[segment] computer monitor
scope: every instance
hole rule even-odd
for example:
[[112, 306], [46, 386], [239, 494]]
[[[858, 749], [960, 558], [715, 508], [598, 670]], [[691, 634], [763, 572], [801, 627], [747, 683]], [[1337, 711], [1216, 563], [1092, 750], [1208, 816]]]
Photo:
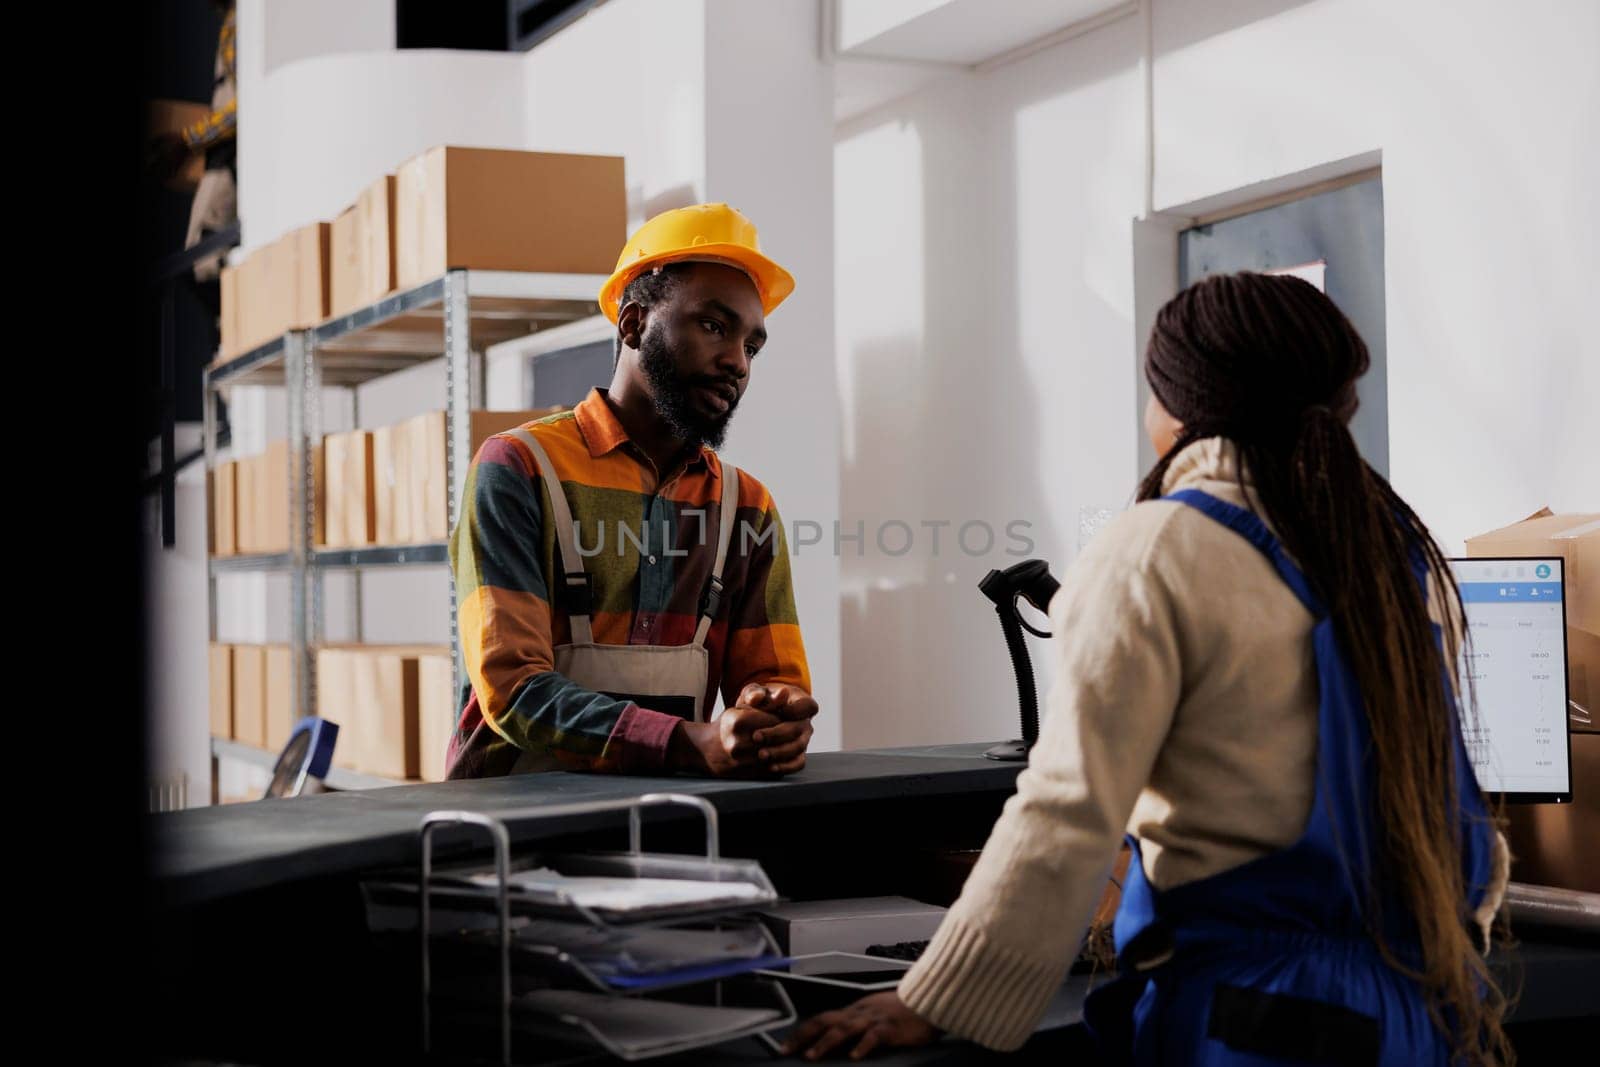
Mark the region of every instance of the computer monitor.
[[1470, 677], [1476, 698], [1476, 722], [1463, 711], [1463, 729], [1468, 751], [1483, 791], [1514, 803], [1571, 802], [1564, 569], [1561, 557], [1477, 557], [1450, 560], [1465, 610], [1469, 641], [1464, 643], [1458, 665], [1463, 695]]

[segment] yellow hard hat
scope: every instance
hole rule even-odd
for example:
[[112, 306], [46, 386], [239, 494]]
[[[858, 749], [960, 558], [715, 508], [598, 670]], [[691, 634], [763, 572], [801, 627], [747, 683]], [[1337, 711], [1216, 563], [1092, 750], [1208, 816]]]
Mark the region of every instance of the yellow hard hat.
[[766, 313], [773, 311], [795, 289], [792, 275], [760, 252], [756, 226], [744, 215], [725, 203], [695, 205], [666, 211], [645, 222], [630, 238], [619, 257], [615, 271], [602, 286], [598, 299], [602, 311], [611, 322], [617, 322], [621, 295], [627, 284], [645, 270], [672, 262], [701, 261], [722, 263], [743, 270], [754, 282]]

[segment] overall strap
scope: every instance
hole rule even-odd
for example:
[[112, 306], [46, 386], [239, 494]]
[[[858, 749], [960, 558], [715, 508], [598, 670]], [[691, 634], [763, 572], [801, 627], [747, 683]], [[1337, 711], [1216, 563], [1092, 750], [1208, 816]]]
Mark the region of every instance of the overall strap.
[[558, 562], [562, 569], [555, 585], [556, 599], [567, 611], [574, 644], [589, 644], [593, 642], [590, 614], [592, 610], [592, 584], [584, 569], [577, 545], [574, 524], [569, 505], [560, 481], [546, 452], [534, 436], [525, 429], [518, 428], [507, 432], [529, 447], [538, 463], [551, 500], [552, 520], [555, 526], [558, 549]]
[[1326, 615], [1326, 610], [1301, 571], [1289, 558], [1279, 542], [1259, 517], [1247, 509], [1225, 502], [1196, 489], [1181, 489], [1162, 498], [1192, 507], [1243, 537], [1267, 557], [1279, 575], [1314, 618], [1321, 619]]
[[722, 579], [737, 510], [739, 479], [739, 470], [730, 464], [721, 463], [722, 489], [719, 520], [719, 540], [713, 569], [693, 644], [697, 647], [702, 646], [711, 625], [720, 610], [724, 587]]

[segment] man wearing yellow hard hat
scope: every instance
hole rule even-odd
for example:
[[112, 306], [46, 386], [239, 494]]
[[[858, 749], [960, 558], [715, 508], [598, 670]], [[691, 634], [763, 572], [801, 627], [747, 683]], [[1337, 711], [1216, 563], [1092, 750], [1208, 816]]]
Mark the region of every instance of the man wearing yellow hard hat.
[[[765, 318], [795, 287], [791, 276], [760, 251], [755, 225], [728, 204], [702, 204], [658, 214], [633, 233], [599, 295], [600, 308], [616, 326], [617, 360], [609, 389], [595, 388], [575, 409], [491, 438], [480, 448], [466, 481], [464, 508], [451, 540], [462, 652], [471, 687], [449, 748], [449, 777], [468, 778], [553, 769], [758, 776], [789, 774], [803, 767], [815, 713], [781, 520], [767, 488], [716, 455], [767, 336]], [[727, 710], [714, 720], [709, 716], [719, 690]]]

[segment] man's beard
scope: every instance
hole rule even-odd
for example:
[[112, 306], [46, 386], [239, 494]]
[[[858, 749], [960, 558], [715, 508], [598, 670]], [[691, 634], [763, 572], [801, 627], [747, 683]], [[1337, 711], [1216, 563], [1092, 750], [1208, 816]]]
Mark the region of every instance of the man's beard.
[[657, 329], [647, 330], [640, 343], [640, 365], [652, 387], [657, 411], [673, 434], [692, 445], [703, 445], [717, 451], [721, 446], [738, 403], [737, 397], [727, 411], [718, 416], [709, 417], [696, 409], [690, 391], [695, 387], [720, 381], [718, 377], [686, 378], [679, 374], [674, 357]]

